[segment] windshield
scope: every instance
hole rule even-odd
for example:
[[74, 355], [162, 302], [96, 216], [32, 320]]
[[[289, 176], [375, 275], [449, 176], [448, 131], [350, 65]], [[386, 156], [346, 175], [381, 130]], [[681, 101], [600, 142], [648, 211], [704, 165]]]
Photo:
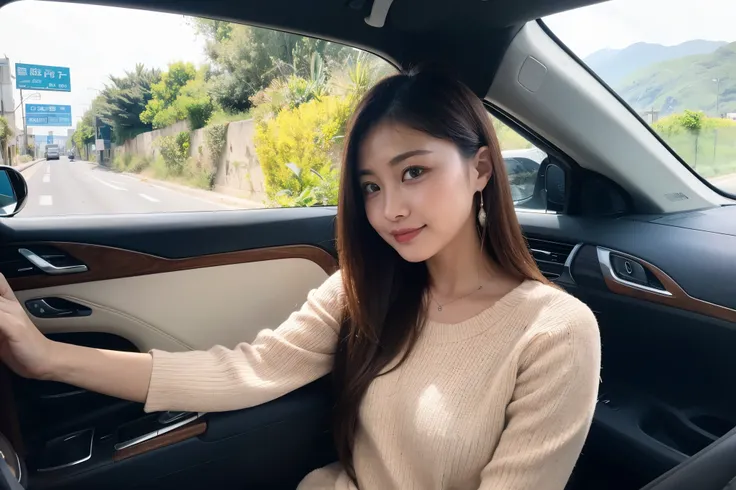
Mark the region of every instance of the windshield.
[[556, 36], [628, 103], [693, 170], [723, 191], [736, 195], [736, 30], [733, 22], [736, 17], [736, 3], [731, 0], [701, 0], [697, 2], [674, 2], [670, 0], [616, 0], [554, 15], [543, 20]]

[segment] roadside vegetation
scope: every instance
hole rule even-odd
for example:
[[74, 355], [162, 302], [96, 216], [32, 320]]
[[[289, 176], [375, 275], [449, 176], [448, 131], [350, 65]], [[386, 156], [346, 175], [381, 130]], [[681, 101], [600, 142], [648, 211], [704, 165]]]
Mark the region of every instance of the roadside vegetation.
[[686, 110], [682, 113], [670, 115], [655, 122], [652, 127], [672, 148], [684, 161], [705, 178], [709, 178], [736, 173], [736, 122], [729, 119], [707, 117], [703, 112]]
[[4, 161], [7, 155], [7, 148], [11, 139], [13, 136], [13, 132], [10, 125], [8, 121], [4, 116], [0, 116], [0, 161]]
[[[228, 126], [231, 122], [252, 119], [256, 125], [254, 138], [256, 153], [264, 175], [269, 204], [275, 206], [301, 206], [337, 204], [338, 164], [347, 122], [359, 98], [380, 78], [396, 70], [381, 59], [342, 45], [270, 30], [204, 19], [189, 19], [190, 24], [205, 40], [208, 62], [199, 67], [184, 61], [172, 62], [164, 72], [139, 65], [121, 77], [109, 76], [109, 82], [93, 102], [74, 133], [73, 140], [85, 158], [91, 156], [87, 149], [95, 140], [95, 121], [111, 126], [112, 143], [120, 145], [139, 134], [168, 127], [185, 120], [189, 130], [155, 139], [155, 156], [118, 152], [111, 163], [114, 169], [177, 182], [205, 189], [213, 189], [217, 167], [225, 148]], [[205, 144], [192, 149], [190, 131], [205, 128]]]

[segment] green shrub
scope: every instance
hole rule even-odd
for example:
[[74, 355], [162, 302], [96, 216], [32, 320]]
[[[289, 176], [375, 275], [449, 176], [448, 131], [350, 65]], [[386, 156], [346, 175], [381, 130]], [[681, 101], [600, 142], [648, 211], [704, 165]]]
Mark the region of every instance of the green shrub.
[[339, 170], [331, 168], [325, 168], [326, 175], [319, 175], [321, 180], [316, 186], [309, 186], [296, 196], [291, 190], [286, 189], [279, 192], [272, 201], [272, 205], [279, 207], [305, 207], [319, 205], [335, 205], [337, 202], [339, 187]]
[[217, 124], [211, 125], [205, 128], [205, 140], [207, 148], [212, 165], [216, 167], [218, 164], [226, 145], [228, 124]]
[[264, 174], [267, 194], [270, 199], [282, 205], [336, 204], [336, 192], [330, 191], [333, 187], [332, 180], [337, 180], [337, 172], [334, 168], [336, 149], [341, 143], [351, 106], [347, 98], [332, 96], [325, 96], [302, 104], [292, 109], [287, 108], [282, 110], [274, 118], [257, 123], [254, 139], [258, 158]]
[[118, 153], [113, 157], [112, 164], [113, 169], [121, 172], [126, 171], [132, 159], [132, 154], [126, 153]]
[[186, 163], [183, 176], [187, 184], [203, 189], [210, 190], [214, 187], [215, 177], [215, 169], [201, 160], [194, 158], [189, 158]]
[[683, 160], [703, 177], [708, 178], [736, 172], [736, 122], [726, 119], [705, 117], [702, 112], [686, 111], [680, 114], [673, 114], [660, 119], [651, 126], [662, 138]]
[[292, 75], [287, 80], [277, 79], [273, 80], [269, 86], [258, 92], [249, 99], [255, 107], [253, 113], [255, 120], [260, 121], [275, 117], [284, 108], [294, 109], [305, 103], [327, 95], [327, 86], [323, 77], [319, 79], [307, 79]]
[[250, 110], [234, 113], [230, 113], [225, 111], [221, 109], [216, 109], [211, 116], [207, 124], [210, 125], [226, 124], [231, 122], [242, 121], [252, 119], [252, 115]]
[[198, 95], [180, 95], [176, 102], [186, 115], [191, 130], [203, 128], [211, 117], [215, 108], [214, 104], [209, 96], [205, 94]]
[[13, 132], [8, 121], [7, 117], [0, 116], [0, 146], [5, 145], [7, 140], [8, 142], [13, 135]]
[[141, 156], [128, 153], [119, 153], [113, 158], [112, 169], [122, 172], [140, 173], [151, 165], [152, 159], [147, 156]]
[[156, 145], [160, 151], [161, 156], [166, 165], [169, 175], [181, 175], [184, 169], [185, 164], [189, 156], [190, 140], [190, 132], [183, 131], [174, 136], [163, 136], [156, 140]]
[[169, 178], [170, 174], [168, 167], [162, 156], [159, 155], [153, 159], [150, 167], [153, 178], [161, 180], [165, 180]]
[[152, 161], [151, 157], [145, 156], [141, 156], [135, 155], [132, 160], [128, 167], [128, 171], [135, 173], [140, 173], [150, 166]]

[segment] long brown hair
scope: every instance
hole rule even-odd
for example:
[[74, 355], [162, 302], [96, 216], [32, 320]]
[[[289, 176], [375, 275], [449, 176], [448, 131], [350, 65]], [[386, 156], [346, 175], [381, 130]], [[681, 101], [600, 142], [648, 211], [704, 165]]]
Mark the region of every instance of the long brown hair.
[[[347, 303], [333, 368], [336, 396], [334, 420], [334, 435], [340, 460], [353, 482], [357, 484], [352, 458], [360, 404], [369, 385], [390, 362], [403, 355], [392, 370], [401, 365], [415, 345], [426, 319], [425, 293], [428, 287], [428, 272], [425, 264], [406, 262], [369, 224], [359, 180], [358, 165], [359, 149], [367, 133], [380, 122], [391, 121], [454, 143], [464, 157], [471, 158], [485, 145], [491, 150], [492, 176], [483, 191], [483, 204], [487, 217], [483, 226], [479, 228], [486, 253], [496, 266], [518, 278], [548, 282], [539, 270], [528, 249], [517, 220], [505, 166], [489, 115], [479, 98], [459, 81], [435, 71], [423, 71], [415, 74], [399, 74], [382, 80], [364, 96], [353, 116], [344, 149], [337, 219], [337, 245]], [[476, 197], [476, 211], [480, 203], [480, 193]]]

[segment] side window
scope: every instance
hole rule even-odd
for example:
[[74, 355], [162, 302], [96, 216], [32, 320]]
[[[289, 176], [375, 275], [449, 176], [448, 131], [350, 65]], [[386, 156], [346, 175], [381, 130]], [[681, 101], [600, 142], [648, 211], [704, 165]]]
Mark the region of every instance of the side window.
[[513, 200], [517, 207], [531, 209], [546, 209], [545, 203], [536, 198], [544, 182], [539, 182], [539, 172], [541, 164], [548, 157], [545, 152], [537, 148], [514, 130], [491, 115], [492, 123], [498, 139], [501, 151], [506, 167]]
[[[28, 183], [30, 198], [20, 217], [84, 214], [170, 212], [329, 205], [337, 203], [339, 162], [347, 121], [360, 97], [379, 80], [397, 70], [381, 58], [352, 47], [288, 33], [234, 23], [150, 11], [56, 2], [13, 2], [0, 9], [0, 162], [21, 167]], [[58, 26], [60, 19], [84, 20], [72, 33], [61, 35], [59, 29], [39, 29], [32, 43], [26, 42], [30, 20], [37, 26]], [[130, 35], [132, 30], [152, 33], [168, 42], [152, 42], [150, 36]], [[98, 57], [90, 47], [99, 46], [105, 39]]]

